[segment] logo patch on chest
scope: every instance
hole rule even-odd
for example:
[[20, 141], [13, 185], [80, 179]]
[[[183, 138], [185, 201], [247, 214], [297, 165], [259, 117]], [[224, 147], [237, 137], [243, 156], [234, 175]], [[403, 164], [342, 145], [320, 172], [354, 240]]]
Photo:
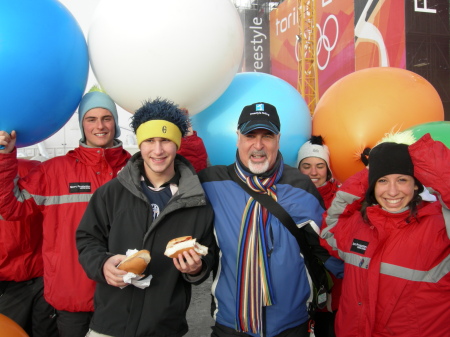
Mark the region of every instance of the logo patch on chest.
[[69, 183], [69, 193], [82, 193], [91, 192], [91, 183], [89, 182], [79, 182], [77, 183]]
[[365, 254], [366, 251], [368, 246], [369, 242], [364, 241], [356, 239], [353, 239], [352, 245], [350, 250], [357, 253], [361, 254]]

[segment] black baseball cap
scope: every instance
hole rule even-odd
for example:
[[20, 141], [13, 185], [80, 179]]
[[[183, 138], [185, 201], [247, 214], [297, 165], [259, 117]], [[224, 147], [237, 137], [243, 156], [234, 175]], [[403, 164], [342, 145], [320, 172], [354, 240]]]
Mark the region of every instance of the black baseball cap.
[[262, 102], [258, 102], [244, 107], [239, 118], [238, 125], [238, 129], [242, 134], [246, 134], [256, 129], [265, 129], [270, 131], [276, 135], [280, 133], [280, 122], [278, 114], [276, 108], [272, 104]]

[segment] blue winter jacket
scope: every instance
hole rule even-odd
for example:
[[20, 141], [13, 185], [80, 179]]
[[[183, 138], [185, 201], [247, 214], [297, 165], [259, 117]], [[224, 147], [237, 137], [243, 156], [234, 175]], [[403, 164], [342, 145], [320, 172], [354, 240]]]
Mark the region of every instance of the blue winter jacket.
[[[237, 256], [240, 225], [242, 216], [246, 203], [250, 196], [232, 179], [228, 172], [227, 166], [214, 166], [201, 171], [199, 176], [207, 196], [213, 207], [215, 214], [215, 220], [214, 224], [217, 243], [220, 249], [219, 262], [212, 288], [215, 304], [214, 318], [216, 322], [235, 329], [236, 305], [236, 292]], [[274, 294], [274, 304], [264, 308], [264, 335], [268, 337], [274, 336], [287, 329], [292, 328], [306, 322], [308, 318], [307, 306], [311, 293], [311, 283], [296, 239], [276, 217], [272, 216], [271, 221], [267, 226], [267, 234], [268, 250], [270, 255], [269, 265]], [[285, 164], [283, 175], [276, 185], [278, 201], [291, 216], [297, 225], [309, 222], [306, 229], [309, 236], [308, 241], [319, 242], [318, 235], [324, 210], [320, 195], [308, 176], [302, 174], [296, 169]], [[330, 255], [319, 256], [328, 268]], [[260, 335], [247, 332], [251, 337]]]

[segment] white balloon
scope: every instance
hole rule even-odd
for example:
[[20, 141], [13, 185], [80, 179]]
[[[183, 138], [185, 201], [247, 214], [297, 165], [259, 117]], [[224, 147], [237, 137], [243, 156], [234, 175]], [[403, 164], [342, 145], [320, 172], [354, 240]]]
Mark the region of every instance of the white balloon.
[[121, 107], [132, 113], [141, 106], [144, 101], [160, 97], [173, 101], [181, 107], [189, 110], [191, 116], [210, 106], [226, 89], [233, 79], [241, 61], [243, 50], [243, 30], [237, 10], [229, 0], [103, 0], [98, 7], [89, 31], [88, 40], [89, 57], [93, 71], [100, 85]]

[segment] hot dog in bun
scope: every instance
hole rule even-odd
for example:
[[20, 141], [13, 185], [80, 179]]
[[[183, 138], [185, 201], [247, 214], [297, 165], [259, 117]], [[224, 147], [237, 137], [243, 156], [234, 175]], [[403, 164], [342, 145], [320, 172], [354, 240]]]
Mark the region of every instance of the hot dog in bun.
[[121, 261], [117, 267], [119, 269], [139, 275], [143, 273], [151, 259], [149, 250], [140, 250]]
[[183, 236], [185, 237], [180, 237], [170, 240], [166, 246], [165, 255], [171, 258], [175, 258], [178, 257], [178, 254], [182, 254], [184, 251], [188, 251], [193, 248], [197, 254], [205, 256], [208, 252], [208, 247], [202, 245], [196, 242], [196, 239], [189, 236]]

